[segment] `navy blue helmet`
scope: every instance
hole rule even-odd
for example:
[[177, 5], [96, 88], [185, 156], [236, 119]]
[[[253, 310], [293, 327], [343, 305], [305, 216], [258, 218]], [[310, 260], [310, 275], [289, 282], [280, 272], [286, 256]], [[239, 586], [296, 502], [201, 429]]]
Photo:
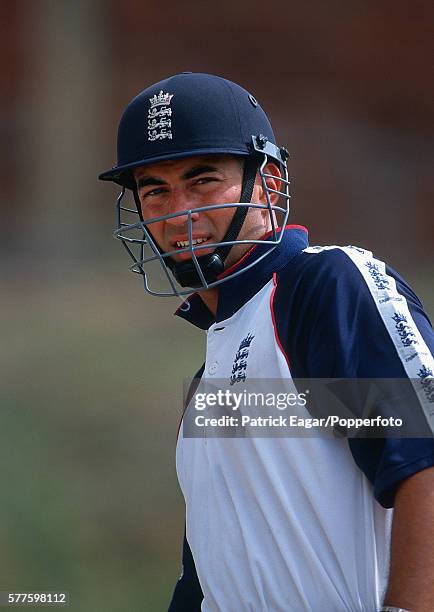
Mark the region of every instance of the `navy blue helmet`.
[[[265, 242], [269, 247], [264, 257], [279, 243], [282, 233], [276, 232], [274, 213], [280, 213], [281, 225], [285, 225], [289, 210], [289, 185], [287, 169], [288, 151], [277, 146], [272, 127], [265, 113], [255, 98], [240, 86], [226, 79], [212, 75], [188, 72], [172, 76], [149, 87], [136, 96], [126, 107], [119, 124], [117, 146], [117, 165], [99, 175], [100, 179], [117, 183], [123, 188], [117, 202], [118, 224], [115, 234], [123, 243], [134, 262], [132, 270], [143, 275], [146, 290], [155, 295], [185, 295], [194, 290], [208, 289], [242, 272], [240, 270], [219, 279], [224, 270], [224, 262], [233, 245], [247, 242], [248, 244], [265, 243], [264, 240], [241, 241], [237, 238], [249, 209], [252, 205], [269, 209], [273, 236]], [[191, 210], [143, 220], [133, 172], [136, 168], [169, 160], [207, 154], [227, 154], [245, 157], [243, 181], [240, 202], [228, 204], [210, 202], [213, 208], [234, 207], [234, 216], [222, 241], [205, 247], [216, 247], [209, 255], [200, 255], [200, 245], [191, 245], [167, 253], [163, 252], [152, 236], [152, 224], [181, 214], [186, 216], [191, 237]], [[268, 162], [274, 162], [281, 170], [279, 191], [283, 201], [281, 206], [271, 205], [269, 190], [263, 170]], [[149, 285], [145, 265], [159, 259], [171, 290], [155, 292]], [[268, 204], [251, 203], [254, 181], [259, 170]], [[138, 210], [127, 209], [122, 202], [126, 189], [131, 190]], [[187, 251], [191, 252], [191, 259], [180, 262], [174, 260], [173, 255]], [[136, 223], [126, 223], [123, 216], [134, 212], [139, 216]], [[210, 206], [193, 209], [200, 213], [203, 208], [210, 211]]]

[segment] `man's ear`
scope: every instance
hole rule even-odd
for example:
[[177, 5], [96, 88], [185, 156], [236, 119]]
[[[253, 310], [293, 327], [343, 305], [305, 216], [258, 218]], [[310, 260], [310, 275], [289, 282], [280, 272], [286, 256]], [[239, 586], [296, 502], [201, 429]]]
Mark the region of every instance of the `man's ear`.
[[[283, 183], [279, 180], [282, 176], [281, 171], [277, 164], [270, 162], [265, 165], [263, 172], [265, 173], [263, 174], [272, 175], [264, 177], [265, 182], [268, 188], [280, 191], [283, 191]], [[267, 203], [266, 197], [259, 172], [258, 171], [257, 179], [259, 187], [259, 195], [261, 203]], [[271, 204], [276, 205], [280, 197], [278, 193], [270, 192], [269, 195]]]

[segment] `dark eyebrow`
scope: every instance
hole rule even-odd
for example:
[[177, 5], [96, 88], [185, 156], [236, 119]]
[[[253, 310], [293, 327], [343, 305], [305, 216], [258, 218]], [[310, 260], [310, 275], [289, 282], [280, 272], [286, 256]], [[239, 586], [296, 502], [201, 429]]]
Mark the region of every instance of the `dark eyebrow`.
[[150, 185], [165, 185], [166, 183], [160, 179], [158, 179], [154, 177], [142, 177], [144, 178], [139, 178], [137, 181], [137, 189], [139, 190]]
[[199, 175], [204, 173], [215, 172], [219, 172], [219, 170], [216, 166], [208, 165], [198, 165], [187, 171], [183, 174], [182, 179], [186, 180], [194, 178]]
[[[199, 175], [204, 173], [215, 172], [220, 172], [216, 166], [208, 165], [198, 165], [188, 170], [180, 177], [184, 180], [188, 180], [194, 178]], [[166, 185], [167, 183], [164, 181], [155, 177], [150, 176], [137, 179], [137, 188], [138, 190], [142, 189], [151, 185], [156, 186]]]

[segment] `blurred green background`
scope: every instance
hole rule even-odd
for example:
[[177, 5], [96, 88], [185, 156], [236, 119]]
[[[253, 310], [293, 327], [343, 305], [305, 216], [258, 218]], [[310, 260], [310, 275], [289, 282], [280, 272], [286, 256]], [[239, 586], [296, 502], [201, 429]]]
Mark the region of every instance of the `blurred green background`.
[[176, 433], [181, 410], [183, 380], [201, 366], [205, 340], [197, 330], [172, 316], [178, 302], [144, 296], [139, 278], [128, 272], [129, 260], [113, 238], [115, 187], [97, 182], [96, 175], [115, 163], [115, 134], [120, 113], [128, 100], [150, 83], [184, 70], [211, 72], [235, 80], [254, 93], [272, 119], [279, 142], [292, 152], [291, 173], [294, 178], [293, 222], [309, 226], [312, 244], [361, 244], [401, 271], [434, 314], [432, 271], [433, 188], [430, 150], [433, 82], [427, 76], [433, 6], [424, 2], [404, 3], [298, 2], [153, 2], [134, 0], [2, 0], [0, 127], [2, 134], [0, 177], [2, 219], [0, 441], [1, 465], [0, 544], [0, 591], [69, 590], [74, 611], [165, 611], [179, 571], [184, 514], [174, 468]]

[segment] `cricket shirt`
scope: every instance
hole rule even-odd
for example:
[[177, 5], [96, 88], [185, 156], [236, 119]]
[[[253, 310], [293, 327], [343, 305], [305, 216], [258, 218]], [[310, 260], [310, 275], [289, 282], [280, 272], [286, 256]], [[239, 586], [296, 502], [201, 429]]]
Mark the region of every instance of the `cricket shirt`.
[[[433, 438], [257, 437], [213, 437], [185, 438], [181, 422], [176, 451], [177, 474], [186, 505], [186, 533], [183, 556], [184, 571], [176, 587], [169, 611], [245, 612], [374, 612], [380, 608], [387, 582], [393, 498], [397, 487], [402, 480], [434, 464]], [[201, 372], [202, 380], [225, 379], [235, 390], [251, 379], [263, 380], [305, 378], [418, 378], [426, 381], [424, 398], [420, 398], [425, 414], [433, 407], [434, 395], [431, 380], [434, 369], [432, 328], [417, 296], [399, 275], [366, 250], [351, 246], [309, 247], [306, 228], [287, 225], [279, 245], [252, 268], [220, 285], [216, 319], [212, 316], [197, 293], [176, 313], [207, 332], [206, 360]], [[237, 265], [244, 267], [267, 251], [266, 245], [255, 245]]]

